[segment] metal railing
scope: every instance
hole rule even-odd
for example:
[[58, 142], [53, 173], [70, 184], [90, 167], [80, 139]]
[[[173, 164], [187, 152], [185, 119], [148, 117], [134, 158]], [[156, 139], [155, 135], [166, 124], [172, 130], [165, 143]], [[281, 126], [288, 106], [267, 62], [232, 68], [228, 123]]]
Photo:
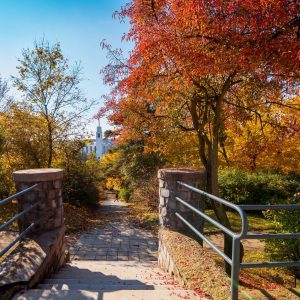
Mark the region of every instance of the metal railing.
[[294, 239], [300, 238], [300, 233], [272, 234], [248, 234], [248, 224], [246, 211], [278, 210], [300, 210], [300, 205], [236, 205], [218, 197], [196, 188], [178, 180], [178, 184], [194, 192], [207, 197], [217, 203], [221, 204], [234, 210], [240, 215], [242, 223], [241, 231], [237, 233], [224, 226], [217, 221], [207, 215], [180, 198], [176, 196], [176, 200], [197, 214], [204, 219], [223, 231], [232, 238], [232, 258], [228, 257], [225, 253], [214, 244], [202, 233], [197, 229], [188, 221], [177, 212], [174, 214], [197, 235], [210, 245], [214, 251], [218, 253], [227, 263], [231, 265], [231, 300], [238, 300], [238, 292], [239, 276], [241, 268], [254, 268], [277, 267], [300, 267], [300, 261], [276, 262], [266, 262], [244, 263], [240, 263], [240, 244], [242, 239], [271, 239], [275, 238], [282, 239]]
[[[33, 222], [25, 229], [8, 245], [3, 249], [0, 252], [0, 258], [6, 254], [13, 246], [25, 236], [29, 233], [36, 224]], [[18, 213], [10, 219], [8, 220], [4, 223], [0, 225], [0, 231], [2, 231], [13, 223], [21, 217], [33, 209], [38, 205], [39, 205], [41, 201], [37, 201], [39, 202], [34, 203], [24, 210]], [[0, 206], [7, 203], [12, 200], [19, 197], [20, 196], [25, 194], [37, 187], [40, 184], [38, 183], [30, 187], [23, 190], [4, 199], [0, 201]]]

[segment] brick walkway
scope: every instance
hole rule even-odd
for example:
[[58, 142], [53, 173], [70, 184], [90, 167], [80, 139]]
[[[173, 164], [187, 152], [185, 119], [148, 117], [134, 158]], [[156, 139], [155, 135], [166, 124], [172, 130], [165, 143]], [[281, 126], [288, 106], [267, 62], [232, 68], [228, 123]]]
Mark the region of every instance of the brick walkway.
[[122, 213], [126, 213], [127, 207], [120, 202], [115, 202], [111, 200], [106, 200], [101, 207], [101, 210], [107, 214], [117, 215], [115, 216], [117, 217], [109, 219], [111, 223], [104, 226], [96, 228], [90, 232], [82, 235], [77, 243], [70, 249], [71, 259], [74, 260], [92, 260], [123, 261], [134, 260], [139, 261], [156, 261], [158, 244], [157, 238], [149, 231], [137, 228], [122, 218]]

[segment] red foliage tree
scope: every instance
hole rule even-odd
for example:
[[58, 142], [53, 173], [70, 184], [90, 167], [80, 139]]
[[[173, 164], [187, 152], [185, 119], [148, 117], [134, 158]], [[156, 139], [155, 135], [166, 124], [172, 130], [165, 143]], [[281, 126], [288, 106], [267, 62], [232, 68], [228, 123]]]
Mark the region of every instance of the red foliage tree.
[[[283, 105], [290, 94], [295, 94], [299, 84], [300, 46], [300, 22], [298, 1], [283, 0], [164, 0], [133, 0], [119, 12], [120, 18], [130, 18], [131, 29], [125, 38], [134, 42], [134, 48], [126, 62], [122, 60], [120, 51], [109, 50], [113, 62], [105, 70], [105, 80], [109, 83], [116, 83], [116, 78], [121, 76], [107, 104], [107, 109], [113, 110], [112, 121], [127, 125], [125, 108], [129, 106], [142, 107], [157, 106], [156, 112], [168, 111], [167, 107], [173, 104], [168, 94], [172, 93], [180, 113], [184, 110], [183, 121], [179, 126], [186, 131], [194, 130], [197, 134], [199, 145], [199, 157], [207, 172], [208, 191], [218, 195], [218, 155], [224, 124], [224, 116], [229, 115], [228, 111], [252, 111], [253, 115], [258, 115], [256, 108], [262, 105]], [[231, 227], [223, 207], [215, 205], [214, 209], [218, 218], [225, 226]], [[265, 96], [271, 93], [285, 95], [277, 101], [268, 101]], [[231, 257], [231, 239], [227, 236], [225, 240], [225, 253]], [[247, 91], [249, 97], [239, 97], [242, 91]], [[260, 92], [251, 94], [251, 90], [254, 85]], [[261, 94], [263, 90], [269, 90], [265, 95]]]

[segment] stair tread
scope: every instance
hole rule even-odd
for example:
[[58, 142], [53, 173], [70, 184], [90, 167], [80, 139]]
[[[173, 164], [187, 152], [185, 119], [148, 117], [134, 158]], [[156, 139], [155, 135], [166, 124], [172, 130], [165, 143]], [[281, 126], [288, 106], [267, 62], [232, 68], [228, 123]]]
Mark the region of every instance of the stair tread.
[[130, 285], [142, 285], [140, 284], [152, 285], [173, 284], [174, 281], [173, 278], [146, 278], [140, 279], [142, 278], [127, 279], [129, 278], [123, 279], [113, 279], [115, 280], [107, 279], [97, 279], [93, 278], [89, 279], [71, 278], [54, 278], [50, 279], [46, 279], [40, 284], [70, 284], [68, 285], [77, 284], [87, 284], [106, 285], [110, 284], [111, 285], [119, 285], [123, 284]]
[[17, 300], [30, 300], [45, 299], [49, 300], [54, 299], [61, 299], [80, 300], [87, 299], [91, 300], [95, 299], [110, 300], [133, 300], [131, 299], [140, 300], [177, 300], [188, 299], [192, 300], [197, 299], [205, 299], [197, 295], [194, 291], [186, 290], [176, 290], [172, 291], [164, 290], [123, 290], [111, 292], [107, 292], [103, 291], [99, 292], [83, 290], [61, 290], [57, 291], [53, 290], [28, 290], [24, 295], [18, 294], [12, 299]]
[[108, 283], [106, 284], [82, 283], [44, 283], [40, 284], [35, 288], [41, 290], [41, 289], [68, 290], [78, 290], [101, 291], [107, 291], [130, 290], [173, 290], [181, 288], [179, 285], [174, 282], [172, 284], [168, 283], [160, 282], [155, 282], [152, 284], [139, 283], [129, 284], [125, 283], [113, 284]]
[[82, 300], [87, 299], [91, 300], [95, 299], [110, 300], [154, 300], [205, 299], [197, 295], [194, 291], [185, 289], [175, 282], [173, 278], [167, 273], [162, 272], [157, 266], [157, 262], [134, 262], [114, 261], [110, 262], [104, 261], [77, 261], [68, 264], [57, 273], [46, 279], [38, 285], [36, 289], [27, 290], [22, 293], [17, 294], [13, 299], [18, 300], [34, 300], [51, 299]]
[[126, 266], [131, 267], [145, 268], [154, 267], [158, 267], [157, 261], [144, 261], [146, 262], [140, 261], [109, 261], [91, 260], [75, 260], [65, 265], [68, 266], [107, 266], [114, 267], [114, 266], [118, 267], [122, 267]]

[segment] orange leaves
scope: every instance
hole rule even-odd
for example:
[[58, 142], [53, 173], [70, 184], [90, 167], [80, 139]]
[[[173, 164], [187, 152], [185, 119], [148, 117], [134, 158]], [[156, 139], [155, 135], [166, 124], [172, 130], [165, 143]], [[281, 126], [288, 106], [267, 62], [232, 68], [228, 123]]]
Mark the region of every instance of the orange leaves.
[[[266, 157], [266, 153], [284, 151], [277, 145], [286, 142], [296, 132], [297, 122], [293, 113], [281, 110], [287, 99], [294, 95], [300, 63], [297, 59], [299, 44], [297, 33], [299, 22], [298, 12], [299, 8], [295, 1], [283, 0], [237, 0], [233, 1], [215, 0], [211, 1], [187, 0], [134, 0], [119, 12], [121, 17], [130, 19], [131, 28], [126, 37], [135, 43], [127, 61], [128, 73], [123, 78], [122, 67], [116, 73], [115, 68], [121, 64], [109, 65], [106, 73], [111, 79], [111, 75], [119, 75], [119, 79], [106, 106], [110, 112], [110, 119], [118, 128], [121, 140], [132, 139], [143, 139], [151, 149], [158, 149], [171, 159], [172, 163], [195, 165], [194, 158], [198, 153], [195, 129], [201, 127], [201, 134], [211, 140], [214, 124], [219, 124], [220, 137], [219, 142], [225, 144], [233, 161], [237, 164], [236, 158], [241, 158], [241, 163], [254, 166], [256, 163], [269, 166], [276, 165], [274, 157], [268, 164], [263, 164], [262, 157]], [[222, 98], [220, 120], [216, 121], [216, 99]], [[197, 103], [197, 120], [192, 119], [191, 106], [193, 101]], [[190, 148], [184, 152], [187, 157], [184, 161], [176, 156], [183, 148]], [[209, 151], [204, 147], [205, 156]]]

